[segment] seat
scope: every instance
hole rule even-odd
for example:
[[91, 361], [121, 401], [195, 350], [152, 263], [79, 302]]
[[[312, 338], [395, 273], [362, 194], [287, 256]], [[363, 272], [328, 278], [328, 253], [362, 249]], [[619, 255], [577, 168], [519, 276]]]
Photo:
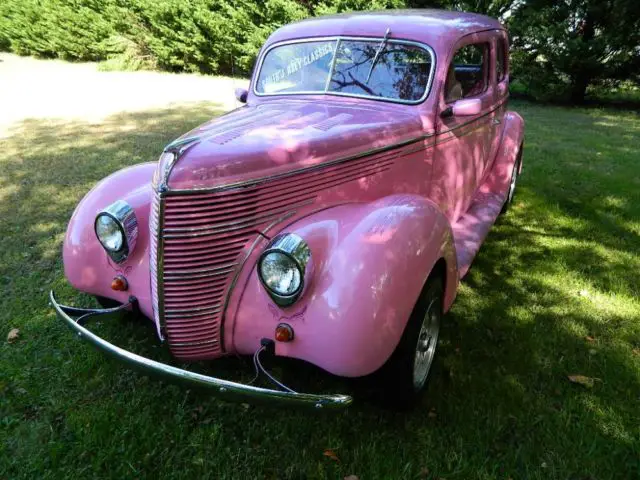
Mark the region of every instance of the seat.
[[445, 103], [450, 103], [454, 102], [463, 98], [463, 91], [461, 83], [457, 80], [455, 70], [453, 64], [449, 68], [447, 78], [445, 92], [446, 92], [445, 99]]

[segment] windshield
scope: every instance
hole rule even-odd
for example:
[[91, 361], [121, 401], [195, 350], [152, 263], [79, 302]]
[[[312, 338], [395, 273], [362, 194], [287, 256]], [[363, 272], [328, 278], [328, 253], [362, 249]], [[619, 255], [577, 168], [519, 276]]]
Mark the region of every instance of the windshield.
[[329, 40], [302, 42], [281, 45], [270, 49], [264, 57], [255, 86], [256, 93], [260, 95], [270, 95], [324, 93], [378, 98], [410, 103], [421, 101], [426, 95], [432, 68], [432, 57], [429, 51], [419, 46], [392, 40], [385, 42], [381, 40], [336, 39]]

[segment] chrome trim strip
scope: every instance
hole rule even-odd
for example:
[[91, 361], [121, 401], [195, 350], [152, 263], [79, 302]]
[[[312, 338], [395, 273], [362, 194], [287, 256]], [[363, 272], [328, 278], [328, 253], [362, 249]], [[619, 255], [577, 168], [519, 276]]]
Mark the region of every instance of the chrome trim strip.
[[[213, 307], [208, 310], [195, 311], [194, 313], [188, 314], [176, 313], [177, 311], [165, 311], [165, 316], [168, 318], [176, 317], [183, 318], [191, 318], [200, 317], [206, 315], [213, 315], [220, 312], [220, 308]], [[171, 347], [175, 346], [175, 343], [171, 343]], [[215, 304], [218, 305], [220, 304]], [[186, 311], [188, 310], [183, 310]]]
[[189, 275], [197, 273], [207, 273], [220, 272], [216, 274], [221, 274], [226, 273], [219, 270], [227, 269], [227, 271], [238, 264], [236, 263], [231, 263], [220, 266], [211, 268], [196, 269], [192, 270], [173, 270], [170, 274], [171, 276], [175, 275], [179, 277], [183, 275], [189, 276]]
[[[169, 235], [165, 235], [165, 238], [176, 238], [177, 233], [188, 232], [202, 232], [197, 235], [181, 235], [182, 237], [189, 236], [202, 236], [203, 232], [218, 233], [228, 231], [223, 227], [230, 227], [244, 225], [248, 226], [255, 225], [255, 221], [267, 220], [273, 217], [275, 217], [293, 209], [313, 203], [313, 200], [305, 200], [307, 201], [292, 204], [279, 208], [275, 208], [266, 213], [252, 217], [248, 219], [209, 225], [200, 227], [182, 228], [165, 228], [163, 232], [176, 232], [176, 234]], [[228, 230], [234, 230], [238, 228], [231, 228]]]
[[164, 280], [163, 276], [164, 266], [164, 240], [161, 234], [164, 222], [165, 202], [164, 194], [160, 190], [155, 194], [158, 195], [159, 208], [156, 237], [156, 283], [158, 306], [157, 304], [159, 325], [163, 341], [167, 337], [166, 330], [166, 325], [164, 319]]
[[164, 148], [163, 155], [169, 153], [173, 154], [173, 157], [165, 168], [163, 172], [160, 172], [161, 180], [158, 188], [160, 192], [168, 190], [168, 183], [171, 172], [183, 154], [190, 148], [200, 142], [201, 138], [197, 136], [193, 136], [182, 139], [176, 139]]
[[220, 302], [204, 307], [197, 307], [182, 309], [168, 309], [164, 312], [172, 314], [178, 313], [201, 312], [212, 310], [216, 310], [212, 313], [217, 313], [219, 310], [218, 306]]
[[163, 276], [164, 280], [187, 280], [205, 278], [214, 277], [224, 275], [232, 272], [234, 270], [232, 269], [222, 272], [215, 272], [199, 274], [195, 275], [187, 274], [183, 274], [172, 276], [174, 275]]
[[[275, 390], [246, 385], [197, 373], [182, 369], [146, 358], [123, 349], [106, 341], [89, 330], [76, 321], [90, 313], [97, 315], [110, 314], [119, 309], [108, 309], [104, 310], [92, 309], [79, 309], [59, 304], [56, 299], [53, 291], [50, 291], [49, 299], [59, 318], [66, 323], [77, 336], [91, 344], [104, 354], [146, 375], [154, 376], [166, 381], [183, 385], [190, 388], [199, 387], [207, 388], [211, 393], [229, 401], [277, 403], [290, 406], [297, 405], [318, 409], [337, 409], [349, 406], [353, 400], [351, 396], [338, 394], [332, 395], [319, 395]], [[80, 316], [77, 320], [69, 315]]]
[[260, 75], [265, 57], [271, 50], [280, 46], [292, 44], [335, 41], [336, 43], [333, 57], [332, 58], [332, 66], [334, 63], [340, 41], [344, 40], [351, 41], [367, 41], [372, 42], [381, 41], [384, 37], [344, 36], [326, 36], [324, 37], [308, 37], [282, 41], [274, 43], [261, 52], [256, 64], [257, 65], [256, 74], [252, 77], [251, 90], [256, 96], [261, 97], [295, 96], [306, 95], [326, 95], [356, 98], [399, 104], [412, 105], [416, 105], [424, 102], [430, 92], [435, 74], [436, 62], [436, 56], [434, 50], [428, 45], [424, 43], [412, 40], [391, 38], [387, 40], [387, 44], [393, 44], [410, 45], [418, 47], [427, 52], [431, 58], [431, 67], [425, 90], [425, 91], [419, 100], [411, 100], [393, 99], [368, 95], [346, 93], [340, 92], [332, 92], [327, 89], [331, 78], [328, 72], [329, 78], [324, 91], [312, 91], [286, 92], [270, 94], [259, 93], [256, 88]]
[[211, 340], [204, 341], [182, 342], [174, 343], [173, 342], [172, 347], [187, 347], [200, 346], [218, 344], [218, 340], [217, 339], [213, 339]]

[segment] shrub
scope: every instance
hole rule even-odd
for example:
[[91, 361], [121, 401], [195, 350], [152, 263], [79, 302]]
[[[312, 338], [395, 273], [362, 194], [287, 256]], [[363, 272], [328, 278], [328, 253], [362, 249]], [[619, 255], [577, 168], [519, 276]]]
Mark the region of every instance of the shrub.
[[102, 71], [125, 71], [152, 70], [158, 68], [155, 59], [148, 50], [145, 45], [139, 44], [129, 38], [119, 35], [112, 36], [104, 43], [106, 50], [110, 52], [107, 57], [107, 60], [103, 61], [98, 65], [98, 69]]
[[107, 60], [102, 68], [148, 68], [153, 66], [172, 71], [245, 74], [249, 72], [259, 48], [270, 33], [283, 24], [304, 18], [310, 14], [309, 8], [296, 0], [268, 0], [258, 3], [251, 0], [2, 0], [0, 7], [0, 45], [19, 54], [61, 58], [71, 60]]
[[378, 10], [392, 8], [401, 8], [406, 7], [406, 0], [323, 0], [314, 8], [314, 14], [321, 15], [351, 11], [372, 10]]
[[0, 35], [9, 41], [9, 48], [17, 54], [51, 57], [58, 57], [71, 60], [98, 60], [105, 56], [101, 43], [113, 33], [113, 16], [116, 12], [114, 0], [3, 0], [0, 21]]

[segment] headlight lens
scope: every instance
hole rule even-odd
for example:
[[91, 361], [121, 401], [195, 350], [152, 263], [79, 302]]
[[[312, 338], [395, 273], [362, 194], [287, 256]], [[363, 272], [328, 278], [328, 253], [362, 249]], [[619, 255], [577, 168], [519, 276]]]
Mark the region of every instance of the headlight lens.
[[281, 252], [274, 251], [269, 253], [264, 256], [260, 265], [260, 274], [266, 287], [276, 294], [284, 296], [289, 296], [294, 294], [300, 289], [301, 285], [302, 274], [295, 261], [287, 255]]
[[258, 261], [258, 275], [267, 292], [275, 303], [283, 307], [291, 305], [302, 295], [305, 288], [309, 283], [312, 273], [311, 251], [308, 245], [299, 235], [291, 233], [283, 233], [274, 237]]
[[117, 263], [121, 263], [125, 261], [134, 250], [138, 235], [138, 223], [133, 208], [126, 202], [122, 200], [118, 200], [99, 213], [98, 214], [95, 221], [95, 232], [98, 239], [112, 260]]
[[113, 219], [110, 215], [103, 213], [98, 215], [96, 222], [96, 234], [100, 242], [107, 251], [116, 252], [122, 249], [124, 242], [124, 233], [117, 221]]

